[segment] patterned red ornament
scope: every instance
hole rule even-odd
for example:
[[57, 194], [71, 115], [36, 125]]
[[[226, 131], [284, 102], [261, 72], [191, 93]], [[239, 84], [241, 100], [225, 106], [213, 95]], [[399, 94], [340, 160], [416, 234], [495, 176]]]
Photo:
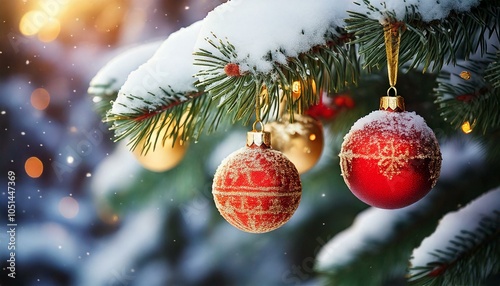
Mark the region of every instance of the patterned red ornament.
[[[354, 195], [364, 202], [375, 207], [387, 209], [401, 208], [412, 204], [424, 197], [432, 188], [438, 180], [442, 160], [438, 142], [433, 132], [426, 124], [423, 118], [413, 112], [404, 112], [404, 103], [396, 105], [381, 106], [381, 110], [375, 111], [360, 119], [354, 124], [344, 139], [339, 156], [343, 178]], [[399, 96], [398, 100], [403, 100]]]
[[270, 135], [266, 132], [248, 132], [247, 146], [236, 151], [227, 157], [218, 168], [215, 174], [212, 189], [216, 206], [223, 217], [232, 225], [240, 230], [252, 233], [262, 233], [271, 231], [278, 228], [284, 224], [292, 217], [300, 202], [302, 189], [299, 174], [293, 163], [280, 152], [270, 148]]

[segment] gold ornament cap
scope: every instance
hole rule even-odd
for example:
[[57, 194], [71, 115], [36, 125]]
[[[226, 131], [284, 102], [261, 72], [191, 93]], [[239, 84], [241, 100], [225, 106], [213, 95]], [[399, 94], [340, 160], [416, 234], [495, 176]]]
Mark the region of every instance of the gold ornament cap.
[[271, 147], [271, 134], [270, 132], [262, 131], [258, 131], [252, 130], [254, 131], [247, 132], [247, 146], [250, 147], [253, 145], [259, 146], [263, 145], [269, 148]]
[[384, 96], [380, 98], [380, 108], [378, 109], [382, 110], [394, 112], [401, 112], [405, 111], [405, 106], [404, 99], [403, 97], [398, 95], [399, 96]]

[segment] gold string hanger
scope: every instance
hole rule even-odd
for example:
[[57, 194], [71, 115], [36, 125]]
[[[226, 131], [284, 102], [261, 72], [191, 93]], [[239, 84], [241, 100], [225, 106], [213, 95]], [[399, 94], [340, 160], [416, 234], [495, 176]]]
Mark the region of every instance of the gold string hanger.
[[[403, 98], [398, 95], [396, 87], [399, 62], [399, 54], [401, 38], [401, 34], [403, 31], [405, 26], [403, 22], [390, 22], [383, 27], [384, 33], [384, 37], [386, 52], [388, 74], [389, 84], [390, 86], [387, 91], [387, 96], [381, 97], [380, 104], [380, 110], [404, 111], [405, 110]], [[391, 97], [391, 90], [395, 94]]]
[[247, 146], [257, 145], [258, 146], [264, 145], [265, 147], [270, 148], [271, 146], [271, 140], [270, 133], [265, 131], [265, 127], [262, 121], [261, 117], [261, 113], [262, 103], [261, 104], [262, 97], [263, 87], [259, 81], [257, 81], [256, 86], [255, 112], [256, 117], [254, 122], [252, 126], [252, 131], [247, 132]]
[[393, 88], [396, 92], [395, 88], [397, 81], [398, 68], [399, 60], [399, 55], [400, 45], [401, 39], [402, 27], [404, 27], [404, 23], [398, 22], [392, 22], [385, 25], [384, 28], [384, 35], [386, 51], [387, 62], [388, 74], [390, 89]]

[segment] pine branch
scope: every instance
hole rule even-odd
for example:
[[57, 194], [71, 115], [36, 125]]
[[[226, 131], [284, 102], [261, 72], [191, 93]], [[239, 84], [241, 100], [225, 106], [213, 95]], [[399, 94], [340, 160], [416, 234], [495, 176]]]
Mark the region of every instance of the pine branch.
[[[368, 68], [379, 67], [385, 60], [380, 24], [364, 15], [351, 13], [351, 18], [347, 20], [347, 32], [340, 28], [335, 31], [329, 30], [324, 36], [324, 44], [313, 47], [308, 51], [287, 59], [285, 64], [280, 64], [278, 59], [272, 59], [273, 53], [269, 52], [266, 60], [272, 64], [272, 70], [266, 74], [250, 70], [240, 74], [228, 74], [226, 70], [227, 65], [238, 64], [236, 50], [229, 40], [218, 39], [215, 35], [206, 41], [222, 55], [217, 56], [207, 50], [195, 51], [195, 64], [204, 68], [195, 75], [202, 79], [196, 85], [198, 91], [190, 91], [186, 94], [172, 91], [168, 83], [160, 83], [151, 91], [146, 88], [147, 96], [136, 94], [124, 96], [129, 100], [137, 102], [143, 101], [140, 108], [131, 108], [126, 112], [108, 113], [106, 120], [113, 123], [117, 141], [130, 136], [132, 149], [144, 138], [151, 138], [150, 131], [156, 128], [169, 128], [180, 122], [180, 118], [187, 116], [187, 121], [183, 123], [183, 128], [174, 128], [166, 133], [176, 139], [179, 135], [183, 140], [192, 139], [196, 140], [203, 130], [214, 131], [222, 124], [230, 124], [241, 120], [246, 125], [253, 116], [256, 96], [263, 96], [265, 101], [262, 118], [268, 121], [270, 114], [282, 114], [282, 101], [284, 96], [286, 104], [285, 109], [293, 116], [294, 112], [300, 113], [317, 102], [321, 92], [335, 92], [357, 82], [360, 75], [359, 60], [356, 50], [358, 46]], [[485, 38], [478, 36], [485, 31], [489, 31], [490, 36], [498, 31], [497, 7], [490, 1], [483, 1], [483, 5], [477, 8], [470, 13], [454, 14], [447, 19], [433, 23], [423, 23], [416, 12], [408, 13], [405, 26], [409, 32], [403, 33], [401, 61], [413, 60], [412, 66], [420, 65], [425, 60], [424, 70], [433, 62], [435, 69], [448, 62], [454, 62], [458, 43], [466, 40], [466, 54], [476, 49], [485, 47]], [[112, 98], [107, 98], [97, 105], [99, 110], [110, 109], [110, 100], [117, 95], [111, 94]], [[300, 97], [294, 97], [293, 88], [295, 81], [300, 83]], [[261, 84], [266, 92], [261, 91], [255, 84]], [[195, 99], [204, 92], [208, 93], [201, 99]], [[156, 102], [147, 102], [150, 94]], [[195, 114], [193, 110], [201, 110], [201, 114]], [[382, 13], [371, 6], [373, 12]], [[196, 37], [195, 32], [189, 37]]]
[[495, 86], [495, 82], [490, 82], [485, 79], [498, 80], [498, 75], [493, 74], [498, 70], [498, 64], [490, 64], [493, 58], [487, 57], [482, 60], [471, 61], [456, 66], [463, 68], [462, 75], [454, 73], [443, 72], [438, 78], [438, 86], [435, 91], [437, 98], [436, 102], [439, 106], [441, 116], [453, 126], [458, 129], [465, 122], [469, 122], [473, 128], [477, 126], [483, 133], [500, 127], [500, 114], [498, 111], [500, 108], [500, 89]]
[[[381, 224], [380, 227], [384, 229], [397, 229], [392, 236], [385, 240], [367, 239], [364, 247], [352, 251], [352, 260], [344, 264], [338, 264], [328, 269], [320, 269], [316, 265], [316, 270], [323, 279], [322, 285], [335, 285], [340, 286], [344, 285], [348, 286], [355, 285], [383, 285], [385, 280], [386, 281], [402, 276], [404, 272], [405, 266], [413, 248], [418, 242], [423, 228], [427, 232], [431, 232], [431, 225], [426, 224], [421, 212], [412, 212], [407, 219], [398, 221], [393, 225], [387, 225]], [[332, 260], [336, 260], [334, 251], [331, 251]]]
[[186, 96], [182, 94], [169, 93], [165, 92], [167, 95], [161, 98], [165, 103], [152, 110], [146, 110], [142, 109], [136, 110], [132, 109], [131, 114], [118, 114], [108, 113], [106, 121], [113, 122], [112, 128], [115, 132], [115, 140], [117, 141], [129, 138], [130, 149], [134, 150], [140, 142], [144, 139], [143, 152], [148, 152], [151, 146], [160, 146], [150, 140], [152, 136], [152, 130], [157, 130], [158, 133], [164, 129], [168, 130], [162, 138], [156, 138], [162, 140], [162, 147], [167, 139], [172, 138], [174, 143], [179, 138], [184, 141], [191, 140], [197, 140], [205, 128], [205, 124], [209, 121], [214, 122], [216, 128], [222, 115], [221, 112], [214, 112], [211, 98], [204, 93], [192, 93]]
[[[215, 99], [220, 99], [219, 108], [229, 105], [226, 109], [232, 116], [232, 121], [243, 120], [247, 123], [252, 113], [256, 95], [260, 93], [256, 90], [255, 83], [261, 83], [267, 94], [267, 107], [262, 114], [263, 119], [267, 119], [272, 108], [279, 108], [282, 99], [280, 95], [281, 91], [288, 104], [287, 109], [289, 113], [297, 112], [301, 113], [308, 107], [318, 102], [320, 91], [337, 91], [352, 83], [356, 82], [359, 76], [359, 69], [358, 60], [354, 46], [344, 45], [351, 38], [347, 33], [340, 37], [329, 35], [325, 45], [317, 46], [295, 58], [288, 58], [286, 66], [273, 61], [269, 52], [268, 59], [272, 63], [273, 69], [268, 73], [260, 73], [252, 70], [234, 74], [228, 74], [226, 67], [237, 64], [236, 59], [237, 55], [233, 45], [227, 40], [223, 40], [214, 35], [206, 40], [210, 45], [220, 51], [222, 57], [217, 56], [207, 50], [200, 50], [195, 53], [195, 64], [203, 68], [196, 76], [203, 79], [197, 83], [198, 88], [203, 88]], [[300, 82], [300, 96], [297, 101], [293, 96], [292, 86], [295, 82]]]
[[409, 279], [411, 285], [482, 285], [481, 282], [488, 277], [500, 272], [500, 229], [500, 211], [495, 211], [479, 221], [477, 228], [473, 231], [463, 230], [450, 241], [451, 245], [444, 250], [438, 248], [431, 254], [436, 257], [434, 261], [429, 263], [425, 266], [411, 268], [410, 271], [415, 273]]
[[[148, 54], [151, 46], [147, 46], [149, 50], [139, 49], [133, 54], [134, 58], [120, 56], [112, 61], [116, 67], [110, 70], [116, 73], [125, 73], [123, 84], [105, 116], [105, 121], [112, 123], [116, 141], [127, 139], [132, 150], [136, 148], [139, 144], [143, 144], [142, 152], [147, 153], [151, 147], [161, 146], [157, 141], [164, 145], [167, 139], [171, 138], [174, 145], [178, 137], [182, 140], [196, 140], [205, 127], [205, 122], [219, 114], [212, 111], [211, 97], [205, 96], [203, 90], [195, 89], [193, 76], [195, 68], [192, 64], [192, 50], [202, 23], [198, 21], [172, 34], [163, 42], [154, 46], [154, 55]], [[138, 60], [136, 58], [144, 58], [146, 53], [147, 62], [135, 65], [135, 69], [122, 68], [130, 66]], [[161, 131], [165, 131], [163, 137], [152, 136]], [[114, 75], [105, 73], [104, 78]], [[150, 138], [156, 138], [154, 143]]]
[[87, 93], [92, 96], [92, 99], [94, 106], [95, 111], [103, 118], [105, 118], [107, 111], [111, 109], [112, 103], [117, 97], [118, 91], [113, 89], [114, 81], [110, 81], [108, 84], [104, 84], [90, 85], [88, 89]]
[[[401, 22], [405, 31], [401, 38], [401, 46], [400, 63], [409, 63], [408, 68], [422, 68], [424, 72], [428, 69], [439, 71], [445, 64], [455, 64], [459, 57], [466, 57], [478, 51], [483, 55], [487, 50], [488, 39], [494, 36], [498, 38], [500, 22], [498, 15], [500, 11], [500, 7], [496, 1], [485, 0], [479, 6], [466, 13], [459, 13], [453, 12], [447, 17], [441, 21], [424, 22], [421, 16], [413, 6], [406, 7], [407, 11], [405, 18]], [[363, 57], [363, 64], [365, 68], [374, 68], [381, 69], [386, 63], [383, 34], [383, 26], [369, 15], [353, 12], [349, 12], [350, 16], [346, 21], [346, 30], [356, 36], [355, 43], [360, 44], [359, 52]], [[370, 4], [368, 0], [362, 2], [374, 13], [378, 13], [389, 22], [398, 22], [393, 14], [384, 12]]]
[[497, 51], [495, 60], [489, 65], [485, 71], [485, 77], [484, 75], [485, 80], [491, 83], [492, 87], [496, 89], [500, 89], [500, 50], [498, 51]]
[[87, 92], [92, 98], [96, 112], [104, 119], [107, 111], [111, 109], [113, 100], [116, 100], [120, 87], [124, 84], [129, 73], [136, 69], [145, 61], [151, 57], [161, 44], [164, 41], [155, 41], [128, 48], [115, 56], [104, 66], [100, 69], [90, 82], [89, 87]]

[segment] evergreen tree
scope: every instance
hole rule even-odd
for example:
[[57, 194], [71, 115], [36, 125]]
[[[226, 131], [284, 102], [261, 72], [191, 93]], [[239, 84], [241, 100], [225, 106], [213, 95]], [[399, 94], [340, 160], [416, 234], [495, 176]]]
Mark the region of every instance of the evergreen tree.
[[[227, 134], [240, 134], [255, 122], [268, 124], [288, 114], [292, 122], [298, 114], [314, 114], [322, 120], [325, 128], [325, 150], [318, 166], [302, 176], [303, 203], [311, 209], [307, 217], [273, 236], [277, 240], [286, 238], [291, 245], [315, 251], [312, 264], [309, 253], [301, 253], [294, 259], [298, 264], [283, 273], [281, 283], [297, 285], [314, 277], [324, 285], [391, 285], [395, 284], [428, 285], [493, 285], [499, 281], [500, 259], [500, 203], [498, 199], [500, 152], [498, 147], [500, 120], [500, 73], [499, 28], [500, 2], [493, 0], [471, 1], [365, 1], [352, 3], [345, 1], [248, 1], [234, 0], [221, 5], [203, 20], [172, 34], [162, 43], [148, 44], [127, 52], [111, 61], [90, 83], [89, 93], [93, 96], [98, 112], [114, 131], [116, 140], [126, 140], [129, 149], [145, 154], [164, 148], [180, 152], [183, 147], [189, 149], [180, 165], [163, 173], [144, 172], [140, 181], [131, 181], [118, 195], [102, 195], [104, 210], [121, 214], [140, 201], [147, 206], [154, 206], [167, 181], [180, 200], [187, 202], [197, 195], [191, 190], [201, 190], [209, 199], [212, 176], [199, 161], [207, 161], [227, 143]], [[398, 93], [405, 98], [407, 110], [419, 113], [438, 137], [444, 158], [441, 176], [432, 191], [422, 200], [408, 207], [396, 210], [369, 208], [352, 196], [342, 180], [338, 156], [343, 138], [356, 119], [378, 108], [378, 101], [388, 88], [386, 44], [383, 31], [388, 27], [400, 32]], [[466, 210], [478, 215], [462, 225], [450, 223], [444, 217], [460, 217]], [[134, 61], [134, 53], [153, 55], [146, 63]], [[316, 238], [304, 235], [320, 221], [325, 222], [325, 226], [315, 230]], [[425, 239], [437, 236], [442, 243], [424, 244]], [[217, 215], [206, 218], [214, 224], [223, 223]], [[334, 111], [330, 117], [316, 111], [329, 108]], [[333, 199], [317, 200], [320, 194]], [[106, 193], [113, 194], [116, 188], [107, 188]], [[186, 202], [183, 214], [190, 216]], [[124, 71], [131, 72], [127, 79], [122, 75]], [[449, 229], [444, 236], [440, 229]]]

